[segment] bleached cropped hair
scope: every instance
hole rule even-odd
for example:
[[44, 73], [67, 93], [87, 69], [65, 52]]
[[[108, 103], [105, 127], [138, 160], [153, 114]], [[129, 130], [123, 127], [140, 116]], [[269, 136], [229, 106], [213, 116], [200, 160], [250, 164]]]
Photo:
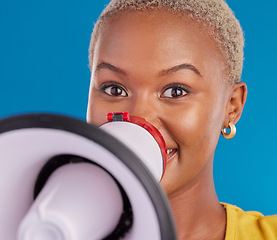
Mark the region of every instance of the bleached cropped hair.
[[214, 38], [222, 52], [222, 54], [225, 60], [228, 71], [228, 81], [235, 83], [240, 81], [243, 64], [243, 57], [244, 39], [242, 30], [239, 22], [232, 11], [224, 0], [112, 0], [103, 11], [100, 16], [94, 27], [90, 43], [89, 54], [90, 66], [92, 66], [95, 45], [102, 25], [113, 16], [119, 13], [130, 11], [145, 11], [159, 9], [164, 9], [188, 16], [196, 20], [200, 23], [208, 25], [212, 36]]

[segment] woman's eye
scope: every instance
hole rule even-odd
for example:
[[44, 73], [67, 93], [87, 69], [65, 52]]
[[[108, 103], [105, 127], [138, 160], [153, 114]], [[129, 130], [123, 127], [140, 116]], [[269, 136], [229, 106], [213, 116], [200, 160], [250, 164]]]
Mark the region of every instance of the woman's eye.
[[163, 92], [161, 96], [161, 97], [168, 98], [179, 98], [184, 96], [188, 94], [188, 90], [181, 86], [170, 86], [172, 87], [167, 87]]
[[125, 89], [122, 87], [116, 84], [108, 84], [110, 85], [105, 85], [101, 86], [101, 90], [107, 94], [111, 96], [122, 97], [127, 97], [128, 95]]

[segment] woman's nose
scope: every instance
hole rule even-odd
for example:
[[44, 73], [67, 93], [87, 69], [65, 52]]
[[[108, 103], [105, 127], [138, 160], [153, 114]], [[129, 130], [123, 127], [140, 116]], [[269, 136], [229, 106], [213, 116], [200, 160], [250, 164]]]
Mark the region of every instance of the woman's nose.
[[159, 113], [157, 104], [156, 104], [150, 100], [141, 98], [137, 98], [139, 99], [135, 99], [130, 105], [128, 111], [130, 116], [135, 116], [144, 118], [145, 120], [149, 122], [153, 125], [159, 130], [160, 130], [161, 126], [161, 122], [159, 117]]

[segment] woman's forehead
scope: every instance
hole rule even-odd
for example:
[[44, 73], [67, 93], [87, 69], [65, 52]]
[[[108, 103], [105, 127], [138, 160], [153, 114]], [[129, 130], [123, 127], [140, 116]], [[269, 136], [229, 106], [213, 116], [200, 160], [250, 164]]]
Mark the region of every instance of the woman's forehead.
[[184, 16], [177, 16], [170, 12], [153, 11], [149, 12], [140, 12], [124, 13], [112, 18], [102, 26], [96, 45], [94, 59], [95, 60], [99, 57], [112, 59], [112, 61], [124, 62], [125, 60], [129, 62], [143, 62], [151, 64], [163, 63], [165, 68], [185, 62], [197, 65], [201, 68], [206, 68], [202, 65], [208, 60], [210, 64], [222, 64], [223, 60], [221, 53], [215, 41], [203, 27], [188, 17]]

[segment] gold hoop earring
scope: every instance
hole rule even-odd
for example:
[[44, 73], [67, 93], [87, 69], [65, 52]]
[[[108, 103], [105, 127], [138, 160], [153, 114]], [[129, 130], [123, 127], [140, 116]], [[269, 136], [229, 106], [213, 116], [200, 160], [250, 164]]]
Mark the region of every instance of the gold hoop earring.
[[222, 135], [225, 139], [231, 139], [235, 136], [236, 132], [236, 128], [234, 123], [230, 122], [228, 125], [230, 129], [230, 133], [228, 134], [227, 135], [226, 128], [223, 127], [221, 131]]

